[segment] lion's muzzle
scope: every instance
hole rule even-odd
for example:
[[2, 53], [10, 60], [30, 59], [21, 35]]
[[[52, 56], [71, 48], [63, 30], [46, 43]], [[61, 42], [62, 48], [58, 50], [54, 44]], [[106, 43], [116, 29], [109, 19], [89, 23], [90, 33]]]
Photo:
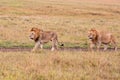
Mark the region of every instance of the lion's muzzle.
[[93, 39], [93, 36], [91, 35], [88, 36], [89, 39]]
[[29, 38], [33, 40], [34, 39], [34, 35], [30, 35]]

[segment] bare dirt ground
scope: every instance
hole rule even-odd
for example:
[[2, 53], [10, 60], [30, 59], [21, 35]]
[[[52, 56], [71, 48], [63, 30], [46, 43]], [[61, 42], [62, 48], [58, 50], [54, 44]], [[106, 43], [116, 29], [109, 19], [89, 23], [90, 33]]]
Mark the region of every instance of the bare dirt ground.
[[[22, 47], [18, 47], [6, 48], [1, 47], [0, 50], [0, 52], [22, 52], [27, 51], [25, 52], [30, 52], [32, 48], [23, 47], [22, 49]], [[58, 51], [89, 51], [89, 49], [88, 48], [74, 47], [66, 47], [68, 48], [64, 47], [66, 48], [59, 48]], [[108, 51], [114, 51], [114, 49], [112, 48], [108, 48], [107, 52]], [[43, 50], [50, 50], [50, 48], [46, 48]], [[103, 51], [103, 48], [101, 48], [100, 51]], [[120, 48], [118, 48], [117, 51], [120, 51]], [[38, 50], [40, 50], [39, 48]], [[94, 50], [95, 50], [95, 49], [94, 48]]]

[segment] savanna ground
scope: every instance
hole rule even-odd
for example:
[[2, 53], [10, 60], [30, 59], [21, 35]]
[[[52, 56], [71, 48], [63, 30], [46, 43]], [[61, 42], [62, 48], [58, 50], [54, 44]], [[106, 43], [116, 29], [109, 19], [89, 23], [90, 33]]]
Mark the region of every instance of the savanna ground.
[[[14, 47], [25, 48], [32, 48], [34, 44], [34, 42], [33, 41], [29, 39], [29, 32], [32, 27], [37, 27], [46, 30], [51, 30], [56, 31], [59, 37], [59, 42], [64, 43], [65, 47], [78, 47], [87, 48], [88, 44], [87, 32], [90, 28], [94, 28], [107, 30], [111, 32], [116, 36], [118, 43], [118, 47], [120, 47], [120, 4], [120, 0], [0, 0], [0, 47], [3, 48], [10, 48]], [[28, 51], [24, 51], [20, 52], [21, 51], [14, 52], [8, 51], [0, 52], [0, 80], [120, 80], [120, 53], [119, 51], [115, 52], [114, 51], [98, 52], [80, 51], [74, 50], [73, 51], [69, 50], [50, 52], [50, 50], [42, 50], [44, 51], [39, 51], [36, 53], [32, 53]], [[51, 46], [47, 44], [43, 47], [48, 48]]]

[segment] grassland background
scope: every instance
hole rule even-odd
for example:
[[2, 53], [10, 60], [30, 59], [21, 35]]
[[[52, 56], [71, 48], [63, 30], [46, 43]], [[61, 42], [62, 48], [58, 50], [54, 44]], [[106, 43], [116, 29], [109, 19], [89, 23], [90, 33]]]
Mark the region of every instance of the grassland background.
[[[117, 37], [118, 41], [118, 46], [120, 47], [120, 11], [120, 0], [0, 0], [0, 47], [16, 47], [14, 46], [23, 47], [33, 47], [34, 43], [33, 41], [29, 39], [29, 32], [32, 27], [37, 27], [46, 30], [51, 30], [56, 31], [59, 37], [59, 41], [64, 43], [66, 48], [67, 47], [77, 47], [75, 46], [83, 47], [87, 47], [88, 45], [87, 32], [90, 28], [95, 28], [107, 30], [113, 33]], [[119, 51], [115, 52], [111, 51], [101, 52], [96, 52], [76, 51], [78, 50], [70, 51], [59, 51], [51, 52], [48, 50], [39, 50], [38, 52], [34, 53], [29, 52], [25, 51], [19, 52], [0, 52], [0, 80], [120, 80], [120, 53]], [[45, 45], [49, 47], [49, 44]]]
[[101, 1], [95, 0], [97, 1], [91, 0], [93, 1], [85, 0], [86, 1], [82, 0], [0, 0], [0, 46], [5, 47], [21, 46], [32, 47], [33, 45], [33, 41], [30, 40], [28, 36], [29, 36], [29, 32], [32, 27], [37, 27], [46, 30], [51, 30], [56, 31], [59, 37], [59, 41], [64, 43], [66, 47], [76, 47], [74, 46], [86, 47], [88, 44], [87, 31], [91, 28], [104, 29], [114, 33], [113, 34], [117, 36], [118, 42], [118, 46], [120, 46], [120, 41], [119, 43], [120, 37], [120, 11], [120, 7], [119, 0], [105, 0]]

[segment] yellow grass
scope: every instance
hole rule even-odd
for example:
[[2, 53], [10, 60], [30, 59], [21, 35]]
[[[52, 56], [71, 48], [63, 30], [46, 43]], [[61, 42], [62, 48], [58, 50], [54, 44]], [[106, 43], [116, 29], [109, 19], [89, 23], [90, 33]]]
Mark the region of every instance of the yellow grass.
[[67, 51], [51, 52], [47, 51], [43, 51], [38, 53], [22, 52], [4, 52], [6, 53], [0, 52], [0, 68], [1, 66], [0, 73], [0, 79], [3, 80], [119, 80], [120, 78], [120, 57], [120, 53], [118, 52], [92, 52], [94, 53], [87, 52]]
[[[67, 47], [73, 47], [78, 46], [83, 47], [87, 47], [88, 45], [87, 31], [91, 28], [103, 29], [112, 32], [117, 38], [119, 48], [120, 46], [120, 10], [120, 1], [118, 0], [0, 0], [0, 47], [2, 47], [25, 46], [30, 47], [34, 45], [33, 41], [29, 39], [29, 32], [32, 27], [36, 27], [40, 28], [44, 30], [51, 30], [55, 31], [58, 35], [59, 37], [59, 41], [64, 43], [66, 48]], [[54, 52], [46, 51], [42, 51], [37, 53], [23, 52], [0, 52], [0, 80], [120, 80], [120, 53], [118, 52], [95, 52], [91, 53], [91, 52], [68, 51], [62, 51]]]
[[[119, 26], [120, 28], [120, 6], [117, 0], [110, 0], [112, 1], [105, 3], [107, 2], [103, 0], [103, 3], [101, 0], [101, 2], [96, 0], [96, 2], [93, 0], [94, 1], [84, 0], [80, 1], [76, 0], [31, 0], [5, 0], [0, 0], [1, 7], [0, 8], [0, 34], [0, 43], [2, 46], [4, 42], [5, 43], [4, 46], [8, 46], [6, 44], [10, 42], [11, 46], [29, 45], [33, 45], [32, 41], [29, 38], [29, 31], [31, 27], [36, 27], [41, 28], [45, 30], [52, 30], [56, 32], [58, 34], [60, 42], [64, 42], [64, 43], [73, 45], [74, 48], [75, 44], [77, 46], [87, 46], [88, 42], [87, 34], [87, 30], [94, 27], [95, 28], [108, 30], [114, 34], [115, 34], [118, 40], [119, 42], [120, 39], [120, 34], [119, 36], [120, 31]], [[120, 47], [120, 42], [117, 43]]]

